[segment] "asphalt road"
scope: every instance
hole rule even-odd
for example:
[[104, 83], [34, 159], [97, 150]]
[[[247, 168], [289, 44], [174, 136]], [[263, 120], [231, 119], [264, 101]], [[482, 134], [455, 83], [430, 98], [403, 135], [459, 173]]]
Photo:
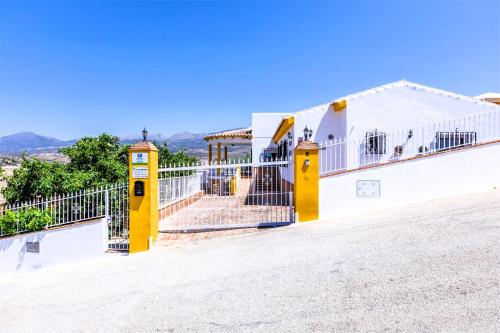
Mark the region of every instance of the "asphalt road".
[[500, 332], [500, 190], [490, 192], [434, 201], [341, 220], [317, 222], [224, 238], [212, 239], [174, 246], [157, 246], [152, 252], [128, 256], [110, 255], [101, 260], [56, 267], [46, 270], [0, 279], [0, 332], [155, 332], [202, 331], [272, 332], [277, 331], [355, 331], [365, 332], [396, 331]]

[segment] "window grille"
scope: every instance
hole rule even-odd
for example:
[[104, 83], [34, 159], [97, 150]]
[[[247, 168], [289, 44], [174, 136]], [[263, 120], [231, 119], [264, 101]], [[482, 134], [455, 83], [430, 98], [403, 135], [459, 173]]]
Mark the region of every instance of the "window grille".
[[367, 132], [365, 136], [365, 142], [366, 154], [386, 154], [386, 133], [375, 130], [371, 132]]
[[278, 154], [278, 149], [276, 148], [265, 148], [262, 153], [262, 157], [263, 161], [268, 161], [275, 160]]
[[436, 132], [436, 141], [437, 149], [448, 149], [463, 146], [475, 144], [477, 139], [477, 132], [470, 132], [460, 131], [456, 130], [451, 132]]

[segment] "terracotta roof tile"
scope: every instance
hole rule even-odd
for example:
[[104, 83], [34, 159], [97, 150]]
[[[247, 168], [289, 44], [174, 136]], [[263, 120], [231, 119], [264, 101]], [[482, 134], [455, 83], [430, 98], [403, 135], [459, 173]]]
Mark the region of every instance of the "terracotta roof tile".
[[132, 145], [129, 150], [132, 151], [139, 151], [143, 150], [156, 151], [158, 150], [156, 146], [152, 143], [147, 141], [141, 141]]
[[252, 129], [250, 128], [244, 128], [246, 129], [242, 129], [227, 131], [216, 133], [211, 134], [207, 135], [204, 139], [207, 141], [215, 139], [225, 139], [229, 138], [248, 139], [248, 140], [252, 139]]

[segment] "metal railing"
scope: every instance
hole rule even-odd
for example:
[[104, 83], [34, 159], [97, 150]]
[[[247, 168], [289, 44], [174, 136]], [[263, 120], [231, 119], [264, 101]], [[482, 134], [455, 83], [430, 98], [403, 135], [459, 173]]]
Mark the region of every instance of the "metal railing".
[[159, 184], [158, 188], [159, 190], [159, 206], [160, 210], [164, 205], [183, 199], [201, 190], [201, 175], [196, 171], [193, 175], [179, 176], [167, 178], [161, 178], [158, 180]]
[[129, 183], [119, 184], [113, 185], [105, 189], [109, 199], [107, 202], [108, 204], [108, 248], [114, 250], [128, 250], [129, 242], [129, 214], [130, 212]]
[[320, 175], [361, 168], [360, 167], [407, 159], [418, 156], [427, 155], [460, 148], [494, 141], [500, 139], [500, 109], [490, 112], [477, 114], [455, 119], [387, 133], [377, 129], [367, 133], [360, 139], [341, 139], [324, 142], [319, 144], [320, 154]]
[[165, 166], [158, 168], [159, 178], [159, 209], [167, 205], [185, 198], [202, 191], [205, 193], [211, 193], [214, 188], [220, 189], [219, 194], [229, 194], [230, 181], [237, 181], [242, 178], [255, 178], [254, 171], [256, 167], [263, 168], [284, 167], [288, 166], [288, 161], [280, 160], [253, 163], [248, 160], [241, 161], [221, 161], [221, 164], [209, 163], [205, 161], [195, 164]]
[[115, 184], [94, 189], [56, 195], [49, 198], [33, 200], [4, 205], [0, 211], [0, 236], [9, 236], [26, 232], [42, 230], [107, 217], [110, 243], [125, 243], [116, 239], [122, 240], [128, 236], [128, 219], [129, 213], [128, 184]]
[[293, 222], [293, 195], [291, 183], [284, 178], [284, 173], [288, 173], [289, 161], [276, 160], [267, 162], [250, 162], [211, 164], [206, 163], [195, 165], [189, 165], [160, 168], [160, 204], [159, 208], [160, 220], [160, 229], [165, 230], [200, 230], [287, 225]]

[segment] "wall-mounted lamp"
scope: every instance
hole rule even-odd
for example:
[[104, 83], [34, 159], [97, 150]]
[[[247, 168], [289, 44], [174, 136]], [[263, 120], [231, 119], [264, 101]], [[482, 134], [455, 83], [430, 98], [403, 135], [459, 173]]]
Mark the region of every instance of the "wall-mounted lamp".
[[304, 129], [304, 139], [305, 141], [309, 141], [309, 140], [312, 136], [313, 131], [307, 127], [307, 124], [306, 127]]
[[413, 131], [411, 128], [408, 133], [408, 139], [412, 138], [413, 136]]
[[334, 135], [333, 134], [329, 134], [328, 136], [328, 140], [333, 140], [334, 139]]
[[289, 131], [287, 137], [288, 135], [288, 139], [292, 139], [293, 136], [292, 135]]

